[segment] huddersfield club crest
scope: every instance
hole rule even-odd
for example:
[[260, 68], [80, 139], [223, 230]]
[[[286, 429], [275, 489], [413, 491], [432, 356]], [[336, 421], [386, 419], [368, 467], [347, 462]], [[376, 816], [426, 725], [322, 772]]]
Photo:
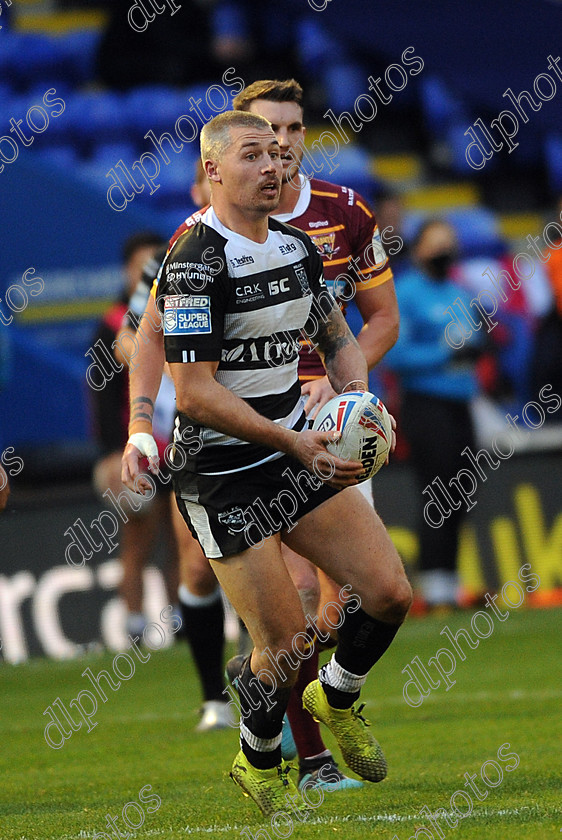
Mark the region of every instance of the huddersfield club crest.
[[310, 235], [321, 257], [331, 260], [334, 254], [335, 254], [340, 250], [339, 246], [334, 249], [336, 233], [334, 232], [317, 235]]

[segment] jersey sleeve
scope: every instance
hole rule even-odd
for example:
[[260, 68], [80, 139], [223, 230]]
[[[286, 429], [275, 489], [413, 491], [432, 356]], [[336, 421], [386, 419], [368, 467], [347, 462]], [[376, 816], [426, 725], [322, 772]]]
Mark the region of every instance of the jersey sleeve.
[[381, 238], [380, 232], [374, 214], [366, 201], [360, 194], [356, 193], [352, 211], [352, 240], [351, 244], [354, 257], [354, 262], [361, 281], [357, 286], [357, 291], [376, 287], [393, 278], [392, 271]]
[[189, 231], [171, 248], [161, 269], [156, 294], [156, 303], [162, 317], [166, 361], [173, 363], [184, 363], [204, 361], [220, 361], [224, 330], [224, 316], [229, 294], [228, 278], [222, 261], [222, 268], [216, 272], [204, 259], [206, 245], [200, 227]]
[[310, 314], [309, 318], [303, 332], [307, 336], [311, 336], [314, 332], [315, 319], [319, 317], [324, 321], [336, 303], [326, 284], [323, 273], [323, 265], [322, 260], [318, 253], [316, 248], [310, 239], [306, 236], [307, 240], [306, 245], [309, 256], [309, 283], [313, 298]]
[[123, 324], [131, 327], [136, 330], [146, 307], [150, 294], [161, 264], [166, 255], [167, 249], [164, 248], [157, 251], [147, 262], [143, 267], [141, 277], [135, 289], [128, 302], [128, 309]]

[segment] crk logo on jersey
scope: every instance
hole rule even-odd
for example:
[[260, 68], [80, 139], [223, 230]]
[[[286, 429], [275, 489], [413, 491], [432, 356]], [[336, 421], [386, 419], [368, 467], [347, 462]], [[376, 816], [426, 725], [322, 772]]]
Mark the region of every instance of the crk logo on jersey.
[[235, 290], [237, 297], [251, 297], [255, 295], [261, 294], [261, 289], [258, 283], [250, 285], [237, 286]]

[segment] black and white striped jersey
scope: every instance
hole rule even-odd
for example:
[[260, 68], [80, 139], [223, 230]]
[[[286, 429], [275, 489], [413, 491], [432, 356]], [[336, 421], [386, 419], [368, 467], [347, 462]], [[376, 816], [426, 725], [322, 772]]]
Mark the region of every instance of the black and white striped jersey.
[[[300, 342], [303, 332], [313, 338], [318, 320], [329, 312], [335, 302], [324, 284], [321, 259], [308, 236], [299, 230], [270, 218], [268, 238], [262, 245], [224, 227], [211, 206], [202, 216], [200, 221], [178, 238], [163, 264], [158, 281], [152, 291], [162, 315], [166, 358], [171, 363], [191, 363], [199, 361], [219, 361], [215, 380], [248, 403], [260, 414], [288, 428], [299, 430], [304, 427], [305, 419], [297, 371]], [[223, 474], [249, 468], [278, 457], [281, 453], [253, 443], [246, 442], [198, 424], [181, 413], [176, 421], [177, 437], [183, 433], [183, 440], [199, 435], [202, 447], [192, 446], [188, 468], [200, 474]]]

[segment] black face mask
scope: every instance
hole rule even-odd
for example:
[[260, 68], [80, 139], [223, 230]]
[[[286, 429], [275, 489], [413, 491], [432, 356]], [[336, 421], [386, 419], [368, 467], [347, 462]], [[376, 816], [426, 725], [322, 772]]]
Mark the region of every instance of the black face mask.
[[451, 251], [444, 251], [431, 258], [424, 261], [423, 266], [427, 273], [434, 279], [441, 281], [445, 280], [448, 276], [455, 259], [455, 254]]

